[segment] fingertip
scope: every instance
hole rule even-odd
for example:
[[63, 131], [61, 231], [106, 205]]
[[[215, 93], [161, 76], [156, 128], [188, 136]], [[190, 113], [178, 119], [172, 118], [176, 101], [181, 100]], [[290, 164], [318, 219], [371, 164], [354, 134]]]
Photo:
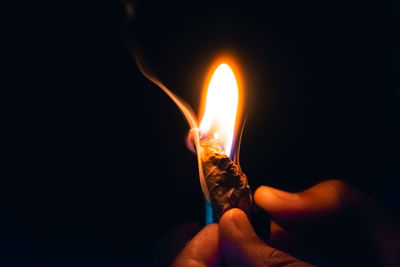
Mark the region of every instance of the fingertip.
[[268, 212], [272, 210], [276, 209], [276, 206], [280, 206], [280, 200], [275, 193], [275, 191], [279, 191], [279, 190], [266, 186], [261, 186], [255, 191], [254, 196], [254, 200], [257, 206]]
[[260, 186], [256, 191], [254, 195], [255, 203], [261, 207], [267, 210], [271, 208], [277, 207], [281, 207], [283, 205], [288, 202], [293, 203], [294, 203], [298, 202], [301, 198], [299, 194], [297, 193], [291, 193], [266, 186]]
[[241, 209], [237, 208], [233, 208], [231, 209], [230, 209], [223, 214], [223, 216], [229, 217], [240, 216], [240, 214], [244, 214], [244, 213]]
[[265, 205], [268, 203], [269, 187], [265, 186], [261, 186], [257, 188], [254, 194], [254, 200], [257, 205], [263, 208], [264, 208], [264, 203]]
[[298, 193], [291, 193], [266, 186], [262, 186], [257, 189], [254, 194], [254, 200], [257, 205], [264, 210], [275, 220], [280, 223], [288, 224], [292, 224], [296, 222], [313, 221], [324, 216], [334, 214], [345, 208], [354, 201], [356, 195], [358, 194], [352, 192], [351, 187], [344, 183], [338, 180], [327, 180]]
[[238, 220], [240, 221], [241, 220], [247, 219], [247, 215], [241, 209], [237, 208], [232, 208], [224, 213], [220, 220], [220, 224], [233, 223]]
[[219, 224], [221, 228], [225, 228], [236, 227], [235, 221], [240, 221], [246, 219], [242, 217], [246, 217], [245, 213], [241, 210], [237, 208], [233, 208], [225, 212], [221, 218], [220, 219]]
[[224, 213], [220, 220], [219, 225], [219, 230], [221, 235], [230, 239], [233, 238], [237, 238], [250, 235], [255, 237], [256, 235], [248, 219], [246, 214], [241, 210], [237, 208], [234, 208]]

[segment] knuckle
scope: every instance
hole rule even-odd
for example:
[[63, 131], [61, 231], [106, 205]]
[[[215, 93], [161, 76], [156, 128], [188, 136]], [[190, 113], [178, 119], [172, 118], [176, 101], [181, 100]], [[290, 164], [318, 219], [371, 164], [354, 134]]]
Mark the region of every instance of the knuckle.
[[331, 192], [333, 206], [337, 208], [337, 209], [341, 209], [349, 207], [354, 201], [353, 197], [354, 197], [355, 193], [351, 186], [345, 182], [340, 180], [334, 179], [326, 181], [327, 188], [328, 187]]
[[337, 189], [338, 190], [343, 190], [349, 187], [349, 185], [345, 182], [341, 180], [337, 179], [331, 179], [324, 182], [326, 183], [332, 186], [332, 187]]
[[274, 267], [283, 266], [287, 266], [297, 261], [296, 260], [296, 259], [281, 251], [273, 248], [272, 247], [268, 254], [263, 263], [263, 266]]

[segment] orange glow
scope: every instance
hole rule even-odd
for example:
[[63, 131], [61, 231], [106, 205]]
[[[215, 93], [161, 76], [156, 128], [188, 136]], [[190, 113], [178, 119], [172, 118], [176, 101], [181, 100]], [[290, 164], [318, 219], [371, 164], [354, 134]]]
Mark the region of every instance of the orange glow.
[[218, 58], [212, 66], [206, 80], [207, 83], [203, 91], [201, 110], [202, 118], [199, 126], [196, 116], [190, 106], [171, 91], [148, 71], [144, 67], [136, 55], [135, 59], [142, 74], [151, 81], [163, 90], [175, 103], [182, 113], [190, 126], [189, 139], [188, 137], [189, 148], [193, 148], [197, 155], [200, 183], [205, 197], [209, 203], [210, 198], [207, 186], [205, 182], [200, 152], [200, 139], [206, 139], [221, 146], [227, 155], [238, 164], [238, 155], [232, 155], [239, 153], [240, 144], [232, 154], [235, 137], [241, 117], [241, 106], [244, 101], [243, 86], [238, 66], [231, 58], [226, 56]]
[[199, 128], [201, 136], [205, 136], [212, 139], [222, 146], [222, 148], [228, 156], [231, 156], [231, 152], [234, 139], [235, 127], [235, 123], [237, 120], [237, 114], [239, 99], [239, 88], [234, 74], [230, 66], [225, 63], [221, 63], [215, 70], [208, 85], [205, 107], [203, 116]]

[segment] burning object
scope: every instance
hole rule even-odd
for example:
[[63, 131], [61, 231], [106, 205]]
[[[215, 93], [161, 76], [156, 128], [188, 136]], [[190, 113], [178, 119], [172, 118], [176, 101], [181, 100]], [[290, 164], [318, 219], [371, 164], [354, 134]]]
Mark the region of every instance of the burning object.
[[250, 188], [248, 184], [246, 175], [241, 170], [240, 166], [233, 162], [222, 150], [215, 140], [207, 140], [203, 141], [200, 141], [200, 152], [204, 178], [208, 190], [211, 203], [214, 210], [214, 215], [219, 219], [224, 212], [232, 208], [239, 208], [249, 214], [250, 208], [252, 201], [252, 196]]
[[191, 108], [182, 100], [168, 89], [159, 81], [146, 72], [141, 65], [139, 60], [136, 57], [140, 69], [143, 75], [158, 86], [175, 102], [182, 112], [191, 127], [188, 138], [188, 145], [197, 154], [200, 182], [206, 201], [206, 207], [212, 206], [212, 212], [206, 212], [206, 222], [209, 223], [213, 221], [213, 215], [218, 221], [224, 212], [232, 208], [241, 208], [248, 216], [253, 209], [252, 201], [252, 193], [245, 174], [241, 170], [239, 163], [240, 138], [236, 147], [234, 142], [240, 120], [238, 112], [239, 104], [239, 90], [238, 83], [230, 66], [226, 62], [230, 60], [221, 60], [217, 62], [216, 67], [212, 68], [212, 74], [209, 80], [205, 103], [203, 106], [204, 112], [199, 124]]
[[237, 113], [239, 89], [232, 69], [226, 63], [222, 63], [215, 69], [208, 86], [205, 108], [204, 114], [200, 124], [200, 143], [198, 148], [201, 160], [204, 178], [209, 194], [209, 198], [212, 204], [214, 210], [214, 214], [218, 220], [224, 212], [232, 208], [239, 208], [249, 214], [252, 198], [246, 175], [242, 171], [238, 163], [235, 163], [231, 158]]

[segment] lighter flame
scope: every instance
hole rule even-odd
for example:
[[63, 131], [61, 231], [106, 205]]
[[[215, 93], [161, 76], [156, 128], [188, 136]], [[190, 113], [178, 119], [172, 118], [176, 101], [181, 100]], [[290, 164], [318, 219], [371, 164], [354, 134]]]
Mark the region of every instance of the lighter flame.
[[[135, 56], [136, 61], [139, 69], [143, 75], [163, 90], [176, 104], [186, 119], [190, 127], [190, 132], [189, 136], [193, 137], [194, 144], [197, 156], [201, 188], [208, 203], [210, 202], [210, 197], [203, 173], [200, 151], [200, 138], [208, 138], [220, 145], [227, 155], [231, 157], [231, 151], [234, 137], [236, 116], [238, 105], [238, 86], [232, 70], [227, 64], [220, 64], [214, 73], [210, 81], [207, 94], [204, 114], [199, 127], [198, 122], [194, 113], [189, 105], [172, 92], [162, 83], [149, 72], [145, 70], [138, 57]], [[235, 160], [238, 165], [238, 154], [240, 149], [240, 138], [238, 148], [236, 151], [237, 157]]]
[[210, 81], [207, 94], [205, 111], [200, 124], [200, 134], [203, 136], [212, 136], [217, 141], [228, 156], [231, 156], [231, 150], [233, 142], [237, 109], [238, 105], [238, 86], [233, 71], [227, 64], [223, 63], [217, 67]]

